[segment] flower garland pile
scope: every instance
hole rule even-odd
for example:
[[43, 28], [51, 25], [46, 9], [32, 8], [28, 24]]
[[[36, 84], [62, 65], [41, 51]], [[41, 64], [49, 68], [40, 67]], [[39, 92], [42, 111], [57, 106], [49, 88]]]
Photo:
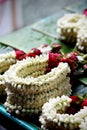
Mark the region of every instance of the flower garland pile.
[[9, 69], [9, 67], [17, 62], [18, 59], [19, 61], [21, 56], [22, 57], [25, 53], [23, 51], [16, 49], [14, 50], [13, 50], [9, 52], [5, 53], [1, 53], [0, 56], [0, 97], [2, 95], [6, 95], [5, 90], [5, 86], [4, 83], [5, 85], [4, 81], [5, 83], [3, 75], [5, 71]]
[[[48, 61], [48, 65], [46, 69], [45, 74], [49, 72], [55, 67], [57, 67], [60, 62], [68, 63], [68, 65], [69, 65], [71, 69], [71, 73], [75, 75], [73, 76], [82, 75], [83, 73], [86, 74], [87, 72], [87, 56], [85, 55], [83, 55], [78, 52], [74, 52], [67, 54], [65, 54], [61, 53], [62, 48], [60, 44], [56, 44], [54, 43], [49, 46], [45, 44], [41, 46], [38, 48], [33, 48], [28, 52], [30, 53], [25, 53], [22, 51], [17, 49], [11, 52], [4, 54], [0, 54], [1, 61], [0, 65], [3, 67], [1, 67], [1, 72], [5, 72], [10, 66], [11, 65], [17, 62], [18, 61], [20, 61], [29, 57], [34, 57], [39, 56], [43, 54], [47, 54], [49, 57]], [[6, 94], [4, 90], [5, 90], [3, 75], [0, 76], [3, 78], [0, 78], [0, 95]], [[4, 67], [3, 66], [5, 66], [7, 67], [7, 69]], [[3, 86], [2, 84], [3, 81]]]
[[21, 60], [27, 57], [36, 57], [34, 56], [42, 54], [40, 50], [36, 48], [32, 48], [29, 53], [26, 54], [26, 53], [21, 50], [17, 49], [15, 49], [12, 51], [5, 53], [1, 53], [0, 56], [0, 74], [6, 71], [10, 66], [11, 65], [15, 63], [16, 63], [17, 60]]
[[[57, 67], [60, 62], [67, 63], [68, 63], [68, 64], [70, 67], [71, 71], [71, 75], [72, 77], [75, 76], [73, 77], [79, 76], [79, 77], [83, 75], [87, 75], [87, 54], [79, 53], [81, 52], [76, 51], [69, 53], [63, 54], [61, 50], [62, 48], [60, 44], [58, 44], [58, 47], [56, 44], [52, 44], [52, 49], [49, 53], [48, 67], [46, 71], [46, 72], [50, 72], [52, 68]], [[55, 48], [55, 52], [54, 50]]]
[[15, 63], [16, 63], [16, 55], [14, 51], [10, 51], [12, 52], [8, 52], [4, 54], [5, 53], [0, 54], [0, 96], [5, 95], [6, 95], [5, 89], [5, 85], [3, 84], [5, 84], [3, 76], [3, 74], [10, 66], [11, 65]]
[[[15, 49], [12, 51], [5, 53], [1, 53], [0, 56], [0, 93], [1, 97], [3, 94], [6, 95], [5, 90], [4, 82], [3, 73], [7, 70], [8, 70], [10, 66], [14, 64], [18, 61], [22, 60], [28, 57], [36, 57], [38, 54], [38, 56], [43, 53], [47, 53], [50, 49], [51, 51], [51, 47], [50, 46], [48, 47], [44, 45], [45, 46], [43, 46], [38, 49], [39, 48], [33, 48], [28, 52], [30, 53], [26, 53], [21, 50], [17, 49]], [[45, 47], [47, 48], [45, 49], [44, 47]]]
[[0, 73], [2, 73], [6, 71], [8, 69], [10, 65], [15, 63], [16, 61], [16, 56], [14, 51], [11, 51], [11, 52], [0, 54]]
[[83, 14], [76, 14], [78, 13], [70, 14], [66, 14], [61, 18], [59, 19], [57, 23], [58, 27], [57, 31], [60, 36], [60, 40], [61, 39], [65, 41], [72, 46], [72, 45], [76, 45], [77, 49], [82, 52], [87, 53], [87, 34], [86, 36], [87, 30], [87, 12], [86, 12], [87, 10], [85, 10], [84, 9]]
[[[17, 49], [11, 52], [4, 54], [0, 54], [0, 61], [1, 61], [0, 63], [1, 69], [0, 73], [2, 73], [6, 71], [10, 66], [11, 65], [17, 62], [18, 61], [25, 59], [29, 57], [34, 57], [39, 56], [43, 54], [48, 54], [49, 58], [48, 61], [48, 65], [45, 72], [46, 73], [50, 72], [54, 67], [57, 67], [60, 62], [68, 63], [69, 67], [70, 65], [71, 70], [71, 74], [75, 76], [80, 75], [87, 74], [87, 56], [86, 54], [84, 55], [78, 52], [74, 52], [66, 54], [61, 53], [61, 50], [62, 48], [60, 44], [56, 44], [54, 43], [49, 46], [45, 44], [38, 48], [33, 48], [28, 52], [30, 53], [25, 53], [22, 51]], [[0, 78], [0, 95], [6, 94], [4, 90], [5, 90], [3, 75], [2, 74], [0, 75], [2, 78]], [[3, 86], [2, 83], [2, 81], [3, 82]], [[3, 78], [3, 81], [2, 80]]]
[[82, 130], [86, 130], [87, 124], [87, 98], [84, 99], [84, 98], [80, 96], [81, 97], [77, 96], [71, 96], [69, 97], [64, 95], [60, 97], [59, 96], [56, 98], [52, 98], [47, 102], [43, 105], [42, 110], [42, 115], [41, 115], [39, 120], [41, 123], [41, 127], [43, 130], [48, 129], [46, 130], [53, 129], [57, 130], [59, 129], [68, 130], [66, 129], [73, 130], [78, 129]]
[[44, 54], [42, 55], [34, 57], [27, 57], [27, 58], [17, 62], [17, 63], [12, 66], [11, 66], [9, 70], [5, 72], [4, 76], [6, 83], [7, 86], [6, 87], [7, 98], [5, 104], [6, 109], [7, 107], [7, 111], [15, 113], [21, 115], [28, 115], [33, 113], [36, 114], [37, 114], [42, 111], [41, 110], [42, 106], [49, 98], [58, 96], [59, 94], [60, 96], [64, 93], [66, 95], [70, 95], [71, 93], [70, 77], [68, 75], [70, 72], [70, 68], [67, 63], [62, 63], [62, 62], [56, 67], [52, 68], [50, 72], [48, 73], [47, 74], [46, 70], [48, 66], [49, 54]]
[[40, 50], [36, 48], [32, 48], [29, 53], [26, 54], [26, 53], [21, 50], [17, 49], [15, 49], [12, 51], [5, 53], [1, 53], [0, 56], [0, 96], [5, 95], [6, 95], [4, 82], [5, 82], [3, 77], [3, 73], [7, 70], [8, 70], [10, 66], [14, 64], [18, 61], [22, 60], [27, 57], [36, 57], [34, 56], [42, 54]]
[[26, 53], [21, 50], [15, 49], [12, 51], [5, 53], [1, 53], [0, 56], [0, 74], [4, 73], [10, 66], [10, 65], [14, 64], [19, 60], [21, 60], [27, 57], [36, 57], [34, 56], [42, 54], [40, 50], [36, 48], [32, 48], [30, 52], [26, 54]]

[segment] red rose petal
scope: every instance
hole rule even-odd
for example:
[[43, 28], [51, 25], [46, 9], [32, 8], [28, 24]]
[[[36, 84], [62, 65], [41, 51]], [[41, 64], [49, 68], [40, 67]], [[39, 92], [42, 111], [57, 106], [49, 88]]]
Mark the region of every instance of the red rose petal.
[[57, 67], [58, 66], [61, 55], [62, 54], [54, 53], [49, 53], [48, 66], [51, 68]]
[[72, 100], [71, 104], [72, 103], [74, 103], [75, 104], [79, 102], [80, 100], [81, 99], [77, 96], [70, 96], [70, 97]]
[[26, 55], [24, 54], [26, 53], [21, 50], [15, 49], [16, 59], [20, 60], [24, 59], [23, 58], [22, 59], [23, 55]]
[[70, 57], [71, 60], [78, 61], [77, 57], [77, 53], [73, 52]]
[[34, 52], [31, 52], [37, 55], [43, 54], [42, 53], [39, 49], [35, 48], [30, 49]]
[[83, 13], [86, 17], [87, 15], [87, 9], [85, 9], [84, 11], [83, 9]]
[[35, 59], [36, 55], [35, 53], [31, 53], [31, 52], [27, 54], [27, 57], [34, 57]]
[[83, 100], [81, 107], [82, 106], [83, 109], [85, 105], [86, 107], [87, 105], [87, 97], [85, 100], [84, 98], [84, 102]]

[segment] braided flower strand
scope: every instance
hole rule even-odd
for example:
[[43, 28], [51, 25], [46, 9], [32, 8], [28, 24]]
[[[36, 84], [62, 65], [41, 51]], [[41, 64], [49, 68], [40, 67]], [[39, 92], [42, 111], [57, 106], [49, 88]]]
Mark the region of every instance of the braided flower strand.
[[71, 46], [76, 45], [77, 50], [81, 51], [79, 52], [87, 53], [87, 9], [85, 10], [84, 10], [83, 14], [74, 13], [70, 14], [66, 14], [61, 18], [58, 20], [57, 24], [58, 28], [57, 31], [59, 35], [61, 40], [65, 41], [67, 43]]
[[[42, 114], [39, 119], [39, 121], [40, 121], [42, 125], [41, 126], [42, 129], [44, 130], [48, 129], [46, 130], [52, 129], [59, 130], [59, 129], [63, 130], [61, 129], [65, 130], [69, 129], [70, 130], [86, 130], [87, 122], [87, 103], [86, 105], [82, 110], [82, 108], [77, 112], [73, 114], [68, 114], [69, 109], [70, 109], [70, 111], [74, 110], [72, 105], [72, 107], [70, 107], [74, 100], [78, 100], [73, 98], [72, 100], [70, 97], [63, 95], [60, 97], [59, 96], [56, 98], [52, 98], [47, 102], [43, 105], [42, 110]], [[68, 111], [67, 112], [67, 108], [69, 108]], [[75, 108], [76, 110], [76, 107]]]
[[19, 50], [12, 50], [12, 51], [5, 53], [1, 53], [0, 56], [0, 95], [6, 95], [4, 82], [4, 78], [3, 75], [5, 71], [9, 69], [9, 67], [17, 62], [18, 59], [19, 61], [19, 58], [25, 54], [23, 51]]
[[69, 95], [71, 94], [71, 90], [70, 79], [68, 75], [70, 73], [70, 69], [67, 63], [59, 63], [59, 65], [51, 70], [49, 73], [45, 73], [48, 66], [48, 55], [39, 55], [41, 56], [37, 56], [34, 58], [27, 58], [21, 61], [18, 61], [17, 63], [10, 67], [10, 68], [4, 75], [5, 80], [6, 84], [6, 87], [7, 99], [5, 103], [5, 106], [10, 113], [15, 113], [21, 115], [37, 114], [42, 111], [41, 110], [41, 109], [44, 103], [50, 99], [48, 98], [59, 96], [57, 95], [61, 96], [62, 94]]

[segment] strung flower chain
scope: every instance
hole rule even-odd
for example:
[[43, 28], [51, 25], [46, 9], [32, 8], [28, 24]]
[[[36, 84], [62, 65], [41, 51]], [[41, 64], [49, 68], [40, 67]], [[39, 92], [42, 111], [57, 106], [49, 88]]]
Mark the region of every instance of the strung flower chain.
[[[47, 128], [48, 130], [50, 126], [51, 128], [52, 123], [54, 128], [54, 129], [58, 127], [59, 130], [62, 125], [65, 128], [69, 129], [73, 129], [82, 128], [79, 130], [86, 130], [87, 116], [87, 96], [83, 97], [79, 96], [73, 96], [67, 97], [69, 96], [62, 95], [60, 98], [59, 96], [56, 98], [52, 98], [47, 102], [43, 105], [42, 110], [42, 114], [39, 119], [39, 120], [41, 123], [41, 127], [42, 129], [46, 129]], [[76, 110], [77, 108], [75, 107], [77, 107], [80, 109]], [[49, 126], [48, 124], [51, 122], [51, 123]]]
[[49, 46], [47, 45], [46, 44], [42, 46], [39, 48], [32, 48], [29, 53], [24, 53], [23, 51], [19, 50], [15, 50], [16, 56], [16, 57], [18, 60], [22, 60], [28, 57], [33, 57], [35, 58], [38, 54], [38, 56], [44, 53], [48, 53], [49, 56], [48, 65], [46, 72], [46, 73], [50, 72], [52, 68], [57, 67], [60, 62], [66, 62], [70, 65], [71, 71], [74, 76], [85, 74], [87, 73], [87, 54], [83, 54], [79, 52], [77, 52], [77, 51], [65, 54], [63, 54], [61, 45], [59, 44], [54, 43]]

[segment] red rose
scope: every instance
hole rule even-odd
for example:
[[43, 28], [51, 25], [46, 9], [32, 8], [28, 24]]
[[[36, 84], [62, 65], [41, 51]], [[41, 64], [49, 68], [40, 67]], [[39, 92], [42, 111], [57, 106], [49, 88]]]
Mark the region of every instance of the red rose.
[[36, 48], [32, 48], [31, 51], [32, 52], [27, 53], [27, 57], [34, 57], [35, 59], [36, 55], [38, 55], [42, 54], [40, 50]]
[[68, 63], [72, 71], [74, 70], [74, 62], [69, 58], [61, 58], [60, 62], [64, 62]]
[[25, 55], [20, 56], [19, 60], [21, 60], [26, 59], [27, 55], [28, 54], [23, 54]]
[[33, 54], [39, 55], [43, 53], [38, 49], [36, 48], [32, 48], [31, 50]]
[[80, 100], [81, 99], [77, 96], [71, 96], [69, 97], [73, 100], [72, 101], [71, 103], [75, 104], [79, 102]]
[[16, 59], [21, 60], [22, 60], [24, 55], [26, 55], [26, 53], [25, 53], [21, 50], [15, 49]]
[[49, 53], [48, 66], [51, 68], [57, 67], [58, 66], [61, 55], [62, 54], [54, 53]]
[[31, 52], [27, 54], [27, 57], [34, 57], [35, 59], [36, 55], [35, 53], [31, 53]]
[[83, 109], [85, 105], [86, 107], [87, 105], [87, 97], [85, 100], [84, 98], [84, 102], [83, 100], [81, 107], [82, 106]]
[[77, 96], [70, 96], [70, 97], [72, 100], [70, 105], [71, 106], [67, 108], [66, 113], [70, 114], [74, 114], [78, 112], [80, 108], [80, 103], [81, 101], [79, 97]]
[[70, 57], [70, 59], [74, 61], [78, 61], [77, 57], [77, 53], [75, 52], [73, 52]]
[[83, 9], [83, 13], [86, 17], [87, 15], [87, 9], [85, 9], [84, 11]]

